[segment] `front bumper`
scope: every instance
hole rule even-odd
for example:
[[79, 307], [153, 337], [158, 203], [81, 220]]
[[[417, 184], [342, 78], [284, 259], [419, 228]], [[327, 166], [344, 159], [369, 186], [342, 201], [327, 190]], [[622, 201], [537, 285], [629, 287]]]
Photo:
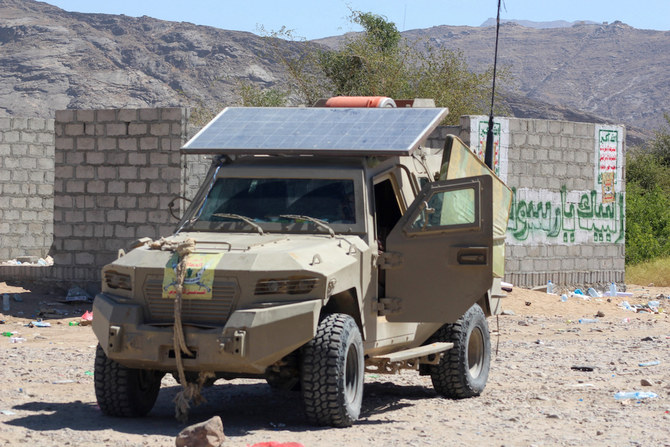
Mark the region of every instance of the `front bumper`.
[[[315, 337], [322, 300], [311, 300], [270, 307], [239, 310], [233, 312], [224, 326], [205, 326], [183, 325], [186, 344], [194, 354], [193, 358], [182, 356], [185, 371], [209, 371], [217, 373], [246, 374], [262, 374], [270, 366]], [[173, 342], [173, 326], [164, 324], [144, 324], [142, 307], [128, 300], [118, 299], [109, 294], [101, 293], [96, 296], [93, 305], [93, 330], [107, 356], [125, 366], [132, 368], [176, 371]]]

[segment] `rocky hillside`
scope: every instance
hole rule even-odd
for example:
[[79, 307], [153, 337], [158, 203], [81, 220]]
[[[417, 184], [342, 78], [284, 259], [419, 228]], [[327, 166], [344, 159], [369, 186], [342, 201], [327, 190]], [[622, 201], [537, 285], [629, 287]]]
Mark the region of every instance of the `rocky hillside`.
[[[596, 115], [631, 126], [654, 130], [664, 123], [663, 114], [670, 112], [670, 32], [635, 29], [620, 22], [609, 24], [577, 24], [570, 27], [542, 29], [531, 28], [512, 23], [501, 25], [499, 40], [499, 63], [508, 69], [513, 82], [501, 87], [529, 99]], [[409, 31], [404, 34], [413, 39], [428, 39], [435, 44], [463, 51], [471, 67], [482, 70], [492, 65], [495, 39], [495, 27], [480, 28], [440, 26], [428, 29]]]
[[[229, 31], [186, 23], [168, 22], [146, 17], [136, 18], [112, 15], [71, 13], [35, 0], [0, 0], [0, 115], [53, 117], [55, 110], [70, 108], [139, 107], [187, 105], [215, 108], [237, 102], [236, 87], [243, 80], [267, 87], [285, 85], [286, 75], [281, 64], [274, 60], [265, 40], [251, 33]], [[618, 22], [610, 25], [578, 24], [568, 27], [540, 29], [508, 23], [501, 26], [499, 62], [508, 69], [512, 82], [500, 87], [506, 90], [507, 105], [515, 116], [574, 120], [622, 122], [628, 126], [633, 142], [646, 137], [663, 122], [663, 112], [670, 112], [670, 71], [670, 32], [638, 30]], [[472, 69], [483, 70], [491, 66], [493, 57], [494, 27], [440, 27], [404, 32], [409, 39], [427, 39], [436, 44], [463, 51]], [[297, 51], [306, 44], [297, 42], [279, 42], [285, 52]], [[343, 36], [317, 41], [322, 45], [337, 45]]]
[[[137, 107], [224, 104], [235, 100], [235, 86], [242, 79], [270, 86], [283, 82], [285, 77], [281, 66], [271, 59], [263, 39], [251, 33], [229, 31], [186, 23], [167, 22], [147, 17], [136, 18], [113, 15], [70, 13], [44, 3], [31, 0], [0, 0], [0, 114], [52, 117], [55, 110], [70, 108]], [[291, 42], [284, 46], [298, 46]]]

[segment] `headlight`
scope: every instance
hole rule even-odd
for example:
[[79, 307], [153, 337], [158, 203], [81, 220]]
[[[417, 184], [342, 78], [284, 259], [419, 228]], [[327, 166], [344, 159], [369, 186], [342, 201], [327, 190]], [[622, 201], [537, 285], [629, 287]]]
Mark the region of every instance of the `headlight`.
[[318, 284], [320, 278], [308, 277], [292, 277], [287, 279], [262, 279], [257, 282], [255, 290], [255, 295], [280, 294], [305, 294], [311, 292]]
[[114, 289], [132, 290], [131, 278], [130, 275], [117, 272], [113, 270], [109, 270], [104, 272], [104, 280], [106, 284], [109, 288]]

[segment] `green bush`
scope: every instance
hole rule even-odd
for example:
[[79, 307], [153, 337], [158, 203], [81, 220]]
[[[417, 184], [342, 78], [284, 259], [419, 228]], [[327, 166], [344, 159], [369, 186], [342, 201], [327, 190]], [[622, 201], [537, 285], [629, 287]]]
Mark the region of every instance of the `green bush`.
[[658, 185], [649, 190], [645, 190], [636, 182], [627, 185], [626, 200], [626, 263], [633, 264], [659, 257], [670, 255], [670, 197]]

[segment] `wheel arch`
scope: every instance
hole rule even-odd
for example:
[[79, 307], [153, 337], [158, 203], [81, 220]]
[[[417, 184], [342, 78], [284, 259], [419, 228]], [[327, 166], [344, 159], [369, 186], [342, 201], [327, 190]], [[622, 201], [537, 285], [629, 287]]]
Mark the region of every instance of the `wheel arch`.
[[363, 340], [366, 340], [365, 326], [359, 304], [357, 289], [353, 287], [338, 293], [330, 297], [326, 305], [322, 307], [320, 317], [323, 318], [325, 314], [340, 313], [351, 316], [357, 324]]

